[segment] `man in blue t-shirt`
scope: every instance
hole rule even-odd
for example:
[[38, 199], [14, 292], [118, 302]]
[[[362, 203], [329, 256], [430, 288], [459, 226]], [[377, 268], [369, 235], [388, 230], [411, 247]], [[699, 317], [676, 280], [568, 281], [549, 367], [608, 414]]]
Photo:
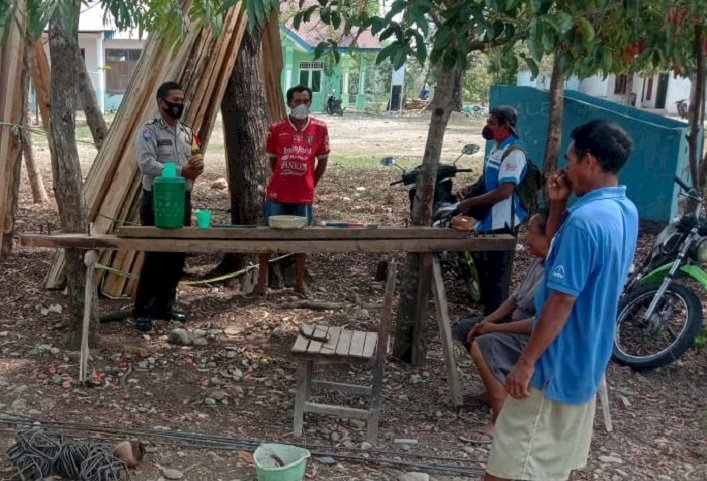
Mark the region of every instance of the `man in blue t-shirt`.
[[[611, 354], [619, 296], [633, 258], [638, 230], [638, 216], [635, 206], [626, 196], [625, 187], [618, 184], [618, 172], [625, 163], [633, 147], [631, 139], [618, 125], [602, 120], [596, 120], [576, 128], [571, 135], [572, 141], [566, 153], [567, 167], [548, 179], [548, 196], [552, 205], [548, 233], [556, 232], [547, 259], [544, 279], [536, 295], [536, 314], [529, 343], [507, 377], [506, 388], [509, 395], [499, 416], [485, 479], [489, 481], [508, 479], [523, 480], [566, 481], [572, 470], [585, 467], [590, 445], [595, 406], [595, 396]], [[561, 216], [571, 192], [577, 194], [578, 200]], [[562, 216], [562, 225], [556, 228]]]
[[[517, 115], [516, 109], [508, 105], [500, 105], [491, 109], [483, 133], [484, 137], [495, 142], [491, 151], [484, 164], [483, 181], [483, 192], [471, 192], [467, 189], [463, 189], [462, 196], [473, 195], [461, 201], [457, 209], [460, 213], [470, 215], [477, 219], [476, 231], [486, 233], [508, 233], [515, 234], [518, 226], [527, 219], [527, 213], [523, 208], [516, 188], [524, 178], [527, 168], [527, 160], [524, 147], [516, 129]], [[479, 275], [480, 303], [484, 305], [484, 316], [494, 312], [508, 296], [508, 289], [515, 251], [484, 251], [473, 254], [475, 266]]]

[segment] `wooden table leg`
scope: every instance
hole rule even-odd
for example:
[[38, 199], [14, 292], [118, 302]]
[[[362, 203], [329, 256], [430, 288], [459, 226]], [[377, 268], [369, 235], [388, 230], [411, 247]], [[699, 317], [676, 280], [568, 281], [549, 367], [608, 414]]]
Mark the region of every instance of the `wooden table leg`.
[[89, 342], [89, 333], [91, 317], [91, 304], [95, 291], [95, 266], [99, 257], [95, 250], [88, 250], [84, 256], [84, 262], [86, 266], [85, 299], [84, 297], [84, 312], [82, 330], [82, 337], [80, 355], [80, 363], [79, 382], [83, 384], [86, 380], [87, 366], [89, 351], [88, 340]]
[[294, 432], [296, 436], [301, 437], [303, 434], [303, 428], [304, 406], [309, 399], [313, 370], [313, 362], [306, 360], [300, 360], [298, 364], [297, 375], [297, 381], [294, 418]]
[[452, 405], [458, 407], [462, 405], [462, 397], [457, 368], [453, 344], [453, 340], [451, 330], [451, 324], [448, 311], [448, 307], [441, 269], [438, 258], [435, 256], [432, 261], [432, 289], [435, 300], [436, 314], [446, 365]]

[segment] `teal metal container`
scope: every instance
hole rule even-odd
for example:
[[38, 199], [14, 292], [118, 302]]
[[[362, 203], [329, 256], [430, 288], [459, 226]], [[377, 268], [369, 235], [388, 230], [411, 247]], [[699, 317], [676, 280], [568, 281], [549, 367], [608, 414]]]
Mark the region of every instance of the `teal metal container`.
[[186, 186], [185, 179], [177, 174], [175, 163], [165, 163], [161, 177], [156, 178], [153, 185], [153, 208], [155, 216], [155, 226], [159, 228], [164, 228], [169, 229], [180, 228], [184, 226], [184, 216], [185, 192]]

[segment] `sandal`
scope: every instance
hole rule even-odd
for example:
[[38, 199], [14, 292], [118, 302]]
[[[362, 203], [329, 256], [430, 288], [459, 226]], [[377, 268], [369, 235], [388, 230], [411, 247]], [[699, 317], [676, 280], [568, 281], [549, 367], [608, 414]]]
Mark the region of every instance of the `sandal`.
[[480, 429], [476, 429], [470, 433], [476, 437], [465, 438], [460, 436], [458, 439], [463, 442], [474, 444], [482, 445], [491, 444], [493, 440], [493, 435], [489, 434], [485, 432]]

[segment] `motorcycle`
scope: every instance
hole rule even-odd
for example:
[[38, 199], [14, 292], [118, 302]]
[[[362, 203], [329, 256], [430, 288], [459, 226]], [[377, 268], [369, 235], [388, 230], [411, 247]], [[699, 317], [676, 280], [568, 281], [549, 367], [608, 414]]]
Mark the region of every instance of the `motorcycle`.
[[[452, 219], [457, 213], [458, 200], [453, 190], [453, 179], [458, 173], [473, 172], [468, 168], [459, 168], [455, 165], [462, 156], [475, 154], [481, 149], [477, 144], [468, 144], [463, 147], [461, 154], [450, 164], [439, 164], [436, 177], [432, 213], [432, 227], [450, 228]], [[469, 295], [473, 301], [478, 302], [480, 298], [480, 293], [478, 275], [471, 254], [467, 252], [444, 252], [439, 254], [441, 264], [444, 272], [452, 272], [459, 279], [466, 283]], [[421, 168], [420, 165], [409, 171], [399, 165], [394, 157], [386, 157], [380, 160], [380, 164], [386, 167], [394, 166], [402, 170], [401, 179], [390, 183], [391, 186], [402, 184], [406, 186], [413, 185], [408, 192], [409, 200], [409, 206], [411, 213], [416, 192], [414, 185]]]
[[326, 102], [326, 110], [329, 115], [336, 115], [343, 116], [342, 99], [335, 99], [335, 92], [333, 92], [328, 95]]
[[636, 271], [632, 273], [625, 287], [619, 306], [613, 352], [613, 359], [620, 364], [629, 366], [637, 370], [645, 370], [666, 365], [683, 355], [692, 345], [703, 324], [702, 304], [698, 296], [681, 280], [690, 279], [707, 291], [707, 273], [700, 265], [707, 262], [707, 221], [703, 200], [697, 190], [688, 186], [676, 176], [675, 181], [685, 192], [680, 194], [686, 198], [685, 213], [667, 226], [657, 235], [651, 252]]

